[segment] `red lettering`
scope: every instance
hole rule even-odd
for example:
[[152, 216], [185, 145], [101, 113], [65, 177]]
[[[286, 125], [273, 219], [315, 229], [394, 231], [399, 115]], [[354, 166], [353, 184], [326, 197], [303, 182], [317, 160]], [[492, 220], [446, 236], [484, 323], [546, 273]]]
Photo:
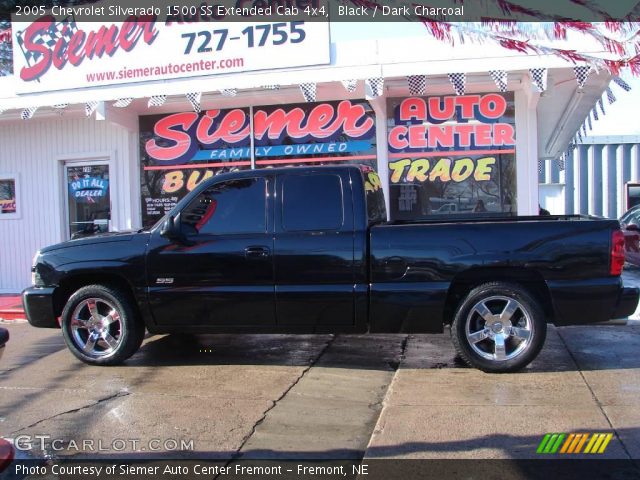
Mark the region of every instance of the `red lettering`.
[[441, 104], [440, 97], [431, 97], [428, 101], [429, 111], [429, 115], [435, 120], [440, 121], [444, 121], [449, 119], [453, 117], [455, 113], [455, 97], [444, 97]]
[[515, 133], [512, 125], [503, 123], [499, 123], [494, 125], [494, 145], [498, 146], [505, 145], [515, 145]]
[[423, 148], [427, 147], [427, 142], [425, 136], [425, 131], [426, 129], [424, 125], [413, 125], [408, 128], [409, 134], [409, 144], [411, 148]]
[[[337, 118], [342, 120], [341, 122], [337, 121], [331, 126], [332, 131], [331, 134], [336, 134], [342, 124], [344, 133], [354, 138], [358, 138], [367, 134], [374, 126], [374, 120], [367, 116], [367, 112], [362, 104], [353, 104], [349, 101], [341, 101], [337, 108]], [[329, 135], [324, 135], [328, 137]]]
[[142, 33], [141, 29], [137, 28], [137, 22], [135, 16], [130, 16], [122, 25], [119, 37], [120, 41], [120, 45], [125, 51], [129, 51], [133, 49], [139, 38]]
[[34, 39], [38, 36], [47, 32], [52, 26], [55, 19], [51, 16], [42, 17], [25, 29], [23, 37], [24, 41], [24, 47], [27, 51], [32, 52], [40, 53], [41, 57], [34, 65], [27, 67], [23, 67], [20, 72], [20, 78], [25, 81], [31, 81], [39, 78], [48, 71], [51, 65], [52, 53], [46, 45], [34, 43]]
[[464, 124], [457, 124], [456, 127], [456, 132], [459, 136], [460, 140], [460, 146], [470, 146], [471, 142], [471, 136], [474, 131], [474, 125]]
[[492, 124], [478, 124], [475, 128], [475, 144], [478, 146], [491, 146], [492, 144], [491, 132], [492, 132]]
[[501, 117], [506, 111], [507, 105], [506, 101], [502, 95], [496, 94], [487, 94], [481, 98], [479, 107], [481, 115], [487, 118], [494, 119]]
[[409, 144], [406, 138], [407, 132], [407, 128], [403, 126], [395, 126], [390, 130], [389, 135], [388, 142], [390, 147], [396, 150], [402, 150], [408, 148]]
[[461, 108], [461, 113], [463, 118], [468, 119], [473, 119], [475, 115], [474, 114], [474, 106], [480, 102], [480, 95], [469, 95], [465, 96], [457, 97], [457, 103]]
[[454, 140], [453, 127], [449, 125], [450, 126], [430, 126], [429, 129], [428, 140], [428, 144], [429, 148], [435, 148], [439, 146], [446, 147], [454, 147]]
[[81, 53], [82, 47], [86, 37], [85, 31], [77, 31], [72, 37], [68, 45], [67, 49], [67, 53], [69, 61], [72, 65], [76, 66], [81, 64], [84, 59]]
[[[185, 154], [189, 150], [192, 141], [190, 136], [186, 132], [194, 123], [197, 119], [199, 115], [194, 112], [186, 112], [167, 116], [158, 121], [154, 128], [155, 135], [168, 140], [174, 142], [174, 145], [166, 147], [159, 146], [154, 138], [150, 140], [145, 145], [147, 153], [153, 158], [162, 161], [170, 161], [178, 158]], [[181, 127], [183, 131], [174, 130], [173, 127]]]
[[402, 122], [407, 122], [412, 120], [423, 121], [427, 118], [427, 109], [425, 101], [422, 98], [412, 97], [403, 100], [400, 106], [399, 119]]
[[332, 106], [328, 104], [320, 104], [311, 110], [308, 116], [306, 125], [309, 133], [314, 136], [319, 136], [323, 130], [331, 121], [334, 114], [334, 110]]

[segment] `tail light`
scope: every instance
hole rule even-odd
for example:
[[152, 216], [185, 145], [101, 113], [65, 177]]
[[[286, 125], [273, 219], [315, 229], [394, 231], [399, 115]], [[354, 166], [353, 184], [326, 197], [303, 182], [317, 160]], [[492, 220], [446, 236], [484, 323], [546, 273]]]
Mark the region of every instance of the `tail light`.
[[624, 247], [625, 241], [623, 232], [619, 230], [615, 230], [612, 234], [610, 266], [610, 274], [616, 276], [621, 275], [624, 266], [625, 258], [625, 252]]

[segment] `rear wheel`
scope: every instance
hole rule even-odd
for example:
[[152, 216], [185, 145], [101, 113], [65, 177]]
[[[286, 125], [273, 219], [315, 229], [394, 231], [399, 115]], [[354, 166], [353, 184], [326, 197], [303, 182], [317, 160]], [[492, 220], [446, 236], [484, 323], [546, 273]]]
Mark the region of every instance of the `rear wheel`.
[[509, 283], [495, 282], [481, 285], [473, 289], [457, 308], [452, 326], [453, 342], [460, 357], [469, 365], [487, 372], [512, 372], [522, 369], [537, 356], [544, 343], [546, 335], [546, 321], [542, 310], [535, 299], [521, 286]]
[[85, 363], [97, 365], [113, 365], [121, 363], [135, 353], [140, 346], [144, 337], [145, 326], [137, 317], [132, 300], [129, 295], [117, 288], [104, 285], [91, 285], [82, 288], [75, 292], [68, 300], [62, 314], [62, 329], [64, 338], [68, 347], [74, 355]]

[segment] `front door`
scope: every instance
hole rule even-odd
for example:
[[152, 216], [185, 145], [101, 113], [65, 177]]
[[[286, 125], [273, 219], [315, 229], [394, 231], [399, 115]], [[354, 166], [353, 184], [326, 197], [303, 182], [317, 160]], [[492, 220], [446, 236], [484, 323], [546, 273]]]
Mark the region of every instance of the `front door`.
[[161, 325], [223, 326], [230, 327], [275, 325], [275, 300], [273, 270], [273, 221], [266, 212], [272, 212], [272, 179], [263, 177], [219, 181], [205, 189], [180, 213], [183, 241], [170, 241], [159, 235], [158, 229], [152, 235], [147, 262], [150, 305], [156, 322]]
[[77, 238], [109, 231], [111, 213], [109, 175], [109, 164], [93, 162], [91, 163], [74, 163], [65, 165], [65, 173], [67, 197], [67, 238]]

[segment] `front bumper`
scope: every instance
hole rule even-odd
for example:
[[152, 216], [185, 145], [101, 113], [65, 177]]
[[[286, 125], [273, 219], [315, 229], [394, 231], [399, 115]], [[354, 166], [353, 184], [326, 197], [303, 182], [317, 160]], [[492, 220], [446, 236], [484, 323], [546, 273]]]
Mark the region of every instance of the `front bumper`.
[[59, 328], [54, 307], [54, 288], [42, 287], [31, 287], [26, 289], [22, 293], [22, 298], [23, 304], [28, 321], [33, 326], [43, 328]]
[[0, 328], [0, 358], [1, 360], [5, 347], [5, 346], [9, 339], [9, 331], [3, 328]]

